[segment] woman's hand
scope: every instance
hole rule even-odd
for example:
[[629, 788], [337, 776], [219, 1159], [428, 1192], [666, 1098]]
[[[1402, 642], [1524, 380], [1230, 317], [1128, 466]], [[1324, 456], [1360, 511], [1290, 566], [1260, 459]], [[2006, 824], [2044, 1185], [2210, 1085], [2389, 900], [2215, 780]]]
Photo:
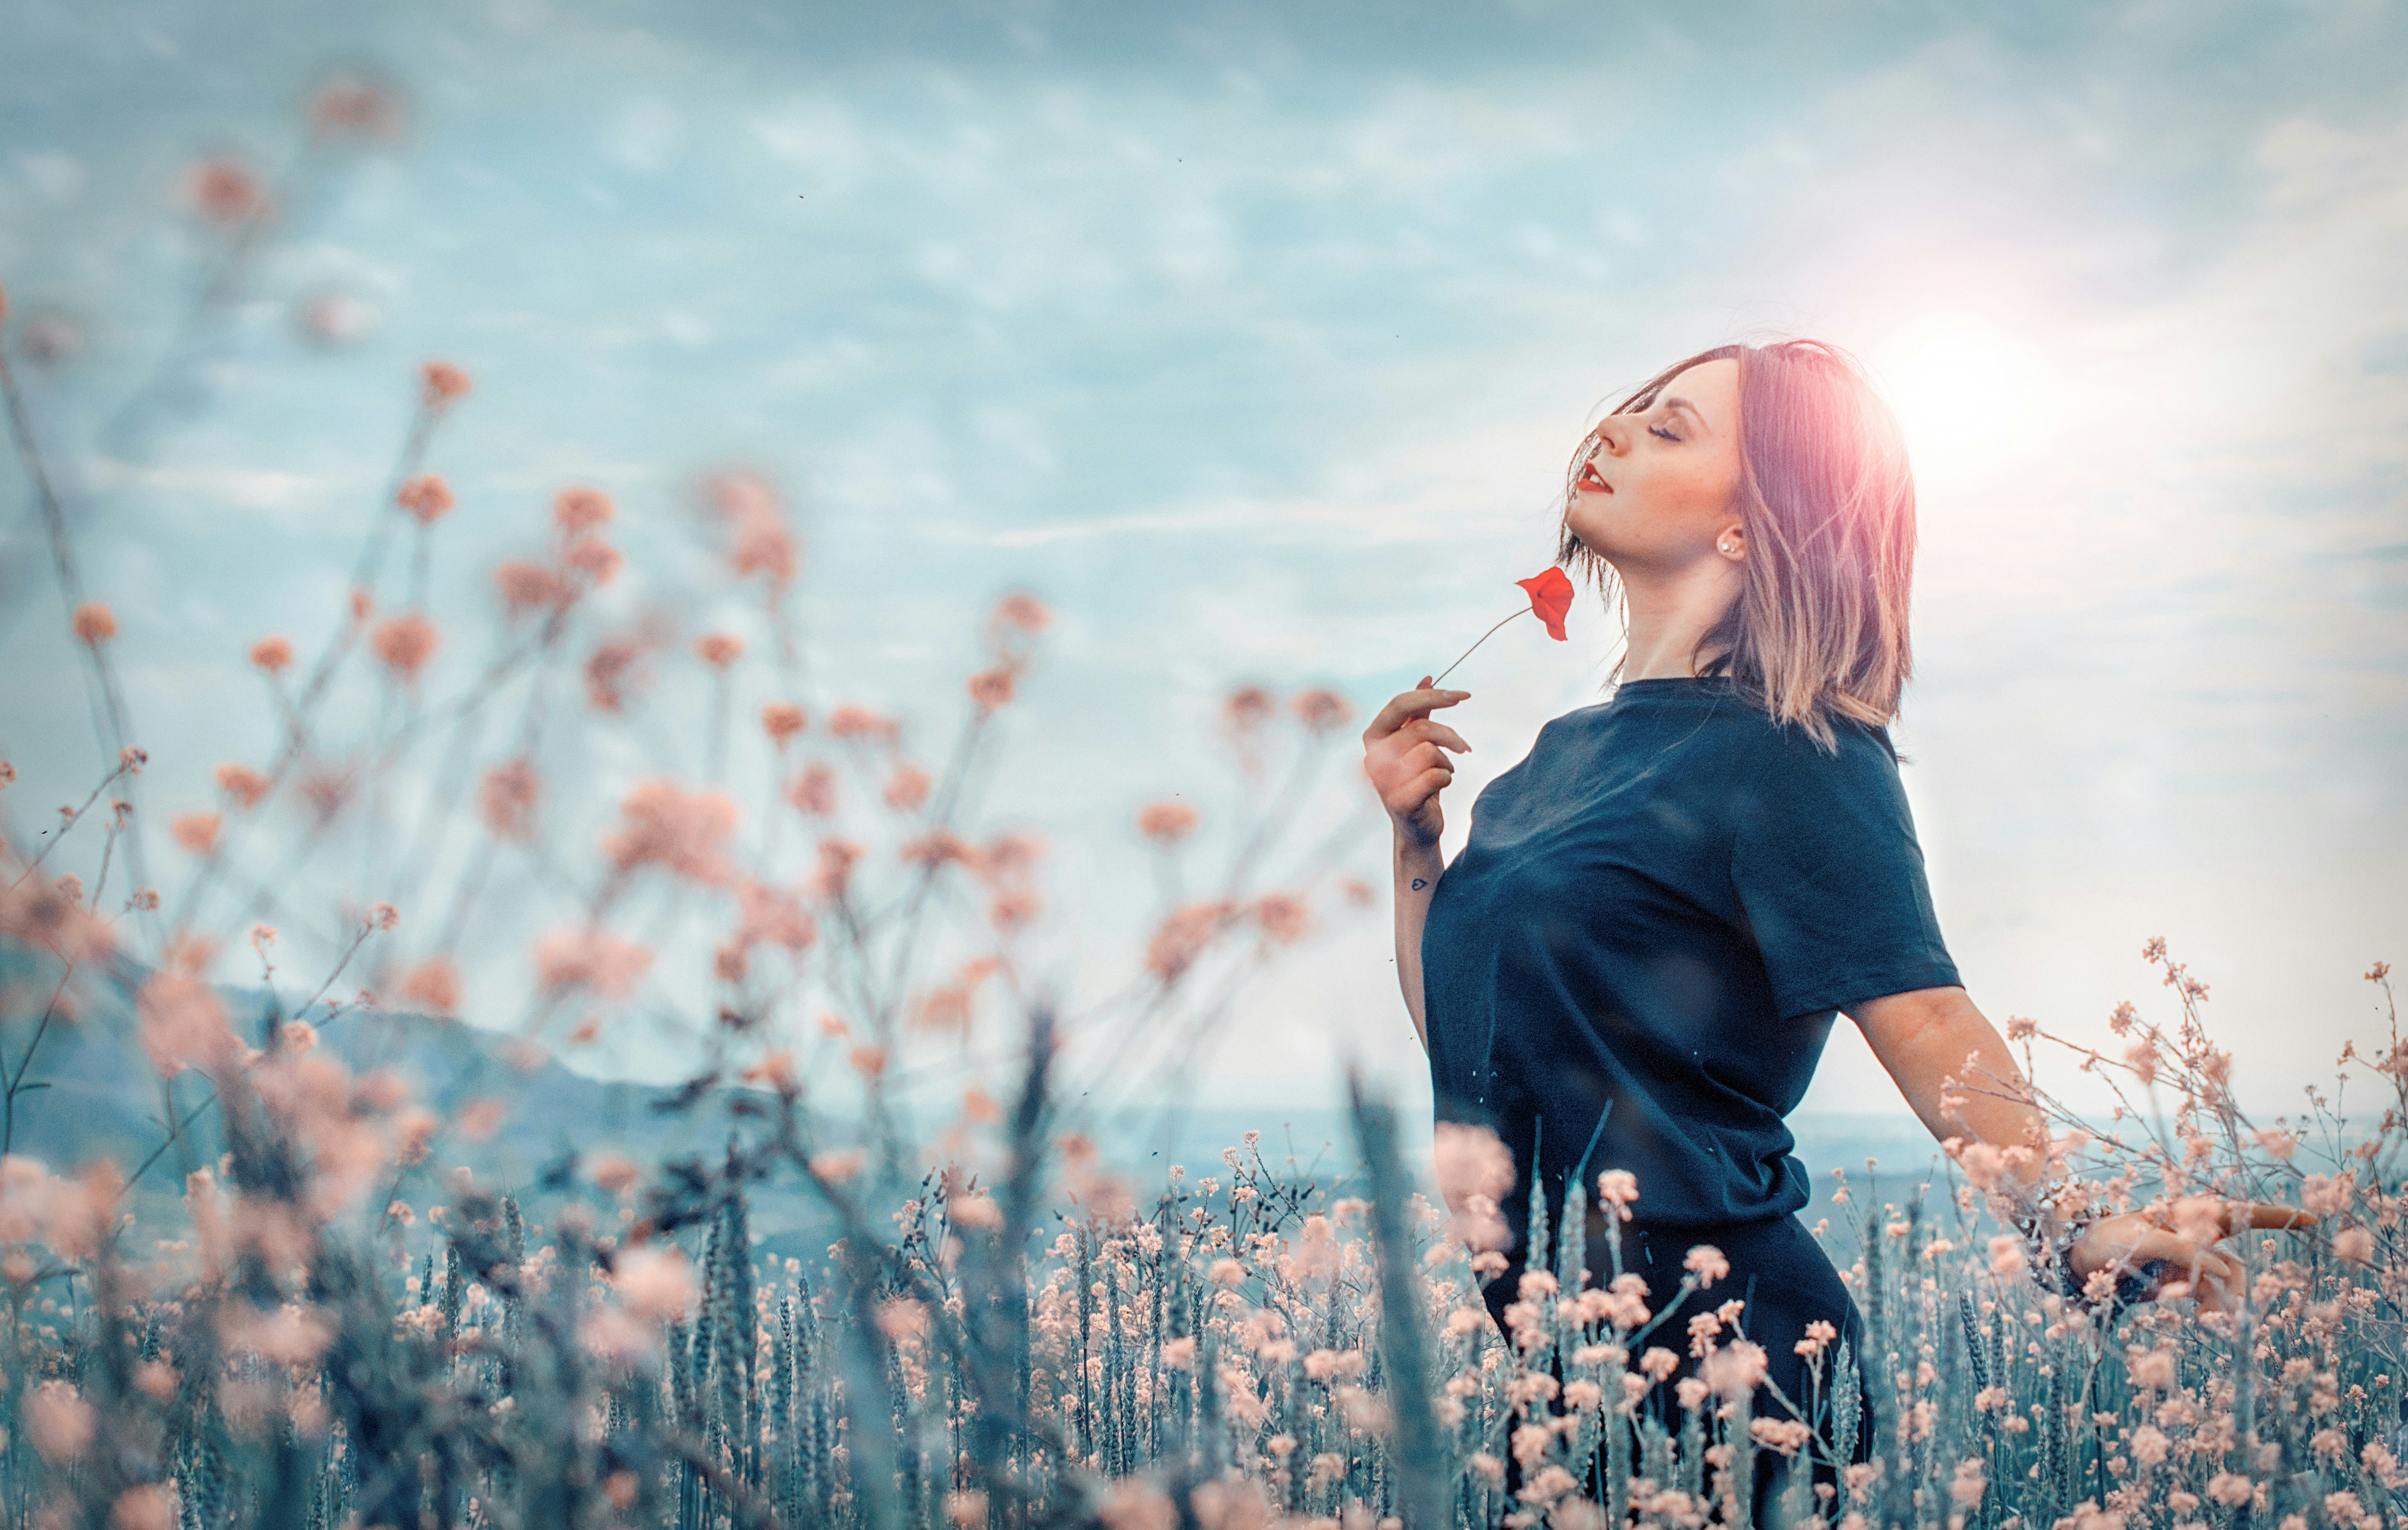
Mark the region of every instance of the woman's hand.
[[1363, 734], [1366, 770], [1399, 834], [1420, 848], [1437, 845], [1444, 823], [1438, 794], [1453, 779], [1453, 764], [1444, 751], [1469, 752], [1469, 747], [1453, 729], [1430, 720], [1429, 711], [1467, 699], [1469, 692], [1431, 689], [1426, 676], [1420, 688], [1398, 694], [1375, 716]]
[[2226, 1200], [2201, 1196], [2177, 1202], [2172, 1208], [2109, 1216], [2088, 1223], [2068, 1252], [2076, 1277], [2085, 1280], [2097, 1270], [2140, 1270], [2156, 1262], [2160, 1271], [2143, 1298], [2153, 1300], [2170, 1294], [2194, 1295], [2204, 1311], [2229, 1311], [2237, 1304], [2247, 1271], [2243, 1262], [2212, 1246], [2217, 1241], [2251, 1229], [2296, 1229], [2313, 1225], [2318, 1219], [2309, 1213], [2277, 1204]]

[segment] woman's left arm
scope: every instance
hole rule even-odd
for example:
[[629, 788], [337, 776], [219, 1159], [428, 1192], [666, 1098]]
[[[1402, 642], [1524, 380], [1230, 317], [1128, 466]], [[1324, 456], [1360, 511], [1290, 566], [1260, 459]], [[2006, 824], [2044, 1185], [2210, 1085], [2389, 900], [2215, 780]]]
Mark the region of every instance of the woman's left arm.
[[[1960, 987], [1948, 986], [1896, 994], [1857, 1003], [1850, 1014], [1915, 1113], [1939, 1140], [1956, 1137], [1989, 1144], [2006, 1155], [2007, 1189], [2030, 1200], [2044, 1180], [2046, 1124], [2005, 1041]], [[2069, 1252], [2077, 1280], [2102, 1268], [2128, 1270], [2157, 1260], [2189, 1280], [2202, 1306], [2214, 1310], [2231, 1304], [2246, 1273], [2242, 1262], [2210, 1246], [2216, 1239], [2251, 1228], [2301, 1227], [2316, 1219], [2285, 1207], [2225, 1200], [2185, 1222], [2181, 1237], [2162, 1215], [2136, 1211], [2100, 1219], [2087, 1224]]]

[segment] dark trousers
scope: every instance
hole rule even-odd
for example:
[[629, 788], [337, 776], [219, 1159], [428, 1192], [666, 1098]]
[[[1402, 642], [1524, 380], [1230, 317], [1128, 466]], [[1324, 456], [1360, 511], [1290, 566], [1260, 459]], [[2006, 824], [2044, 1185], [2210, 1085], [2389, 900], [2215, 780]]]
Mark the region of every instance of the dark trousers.
[[[1775, 1397], [1773, 1386], [1803, 1410], [1816, 1392], [1809, 1360], [1795, 1351], [1812, 1322], [1828, 1322], [1839, 1332], [1821, 1358], [1819, 1428], [1828, 1453], [1837, 1408], [1846, 1407], [1856, 1414], [1854, 1459], [1869, 1459], [1870, 1419], [1861, 1385], [1847, 1398], [1835, 1395], [1836, 1353], [1843, 1341], [1863, 1367], [1864, 1325], [1860, 1313], [1820, 1245], [1796, 1216], [1752, 1223], [1671, 1229], [1634, 1222], [1621, 1227], [1621, 1267], [1648, 1280], [1650, 1313], [1661, 1315], [1679, 1298], [1680, 1304], [1628, 1357], [1634, 1370], [1644, 1348], [1661, 1347], [1679, 1354], [1682, 1365], [1639, 1406], [1677, 1437], [1683, 1420], [1672, 1392], [1679, 1380], [1695, 1373], [1698, 1363], [1689, 1353], [1688, 1321], [1736, 1297], [1745, 1304], [1732, 1327], [1722, 1329], [1718, 1345], [1739, 1336], [1764, 1347], [1769, 1384], [1758, 1388], [1752, 1402], [1754, 1418], [1787, 1419], [1796, 1416]], [[1687, 1251], [1700, 1243], [1714, 1246], [1728, 1263], [1729, 1272], [1712, 1286], [1680, 1298]], [[1764, 1525], [1784, 1475], [1780, 1453], [1762, 1450], [1756, 1457], [1756, 1523]], [[1586, 1261], [1595, 1285], [1610, 1283], [1614, 1272], [1601, 1218], [1592, 1216], [1586, 1240]], [[1505, 1306], [1517, 1298], [1522, 1265], [1517, 1262], [1484, 1288], [1484, 1298], [1502, 1331]], [[1509, 1489], [1519, 1489], [1519, 1471], [1509, 1462]], [[1814, 1471], [1815, 1481], [1833, 1481], [1834, 1473], [1825, 1466]]]

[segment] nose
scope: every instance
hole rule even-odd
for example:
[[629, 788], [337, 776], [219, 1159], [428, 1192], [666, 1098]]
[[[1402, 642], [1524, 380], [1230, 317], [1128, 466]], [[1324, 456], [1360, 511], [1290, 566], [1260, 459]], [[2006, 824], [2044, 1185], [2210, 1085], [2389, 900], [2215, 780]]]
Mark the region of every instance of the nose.
[[1612, 415], [1599, 422], [1593, 433], [1600, 444], [1598, 454], [1618, 457], [1627, 453], [1631, 439], [1628, 420], [1625, 416]]

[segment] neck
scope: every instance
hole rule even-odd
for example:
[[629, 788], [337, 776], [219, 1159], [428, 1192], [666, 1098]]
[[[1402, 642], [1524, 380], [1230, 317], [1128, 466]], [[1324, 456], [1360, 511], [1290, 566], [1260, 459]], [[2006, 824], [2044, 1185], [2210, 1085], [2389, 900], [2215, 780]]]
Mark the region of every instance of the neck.
[[1716, 651], [1700, 649], [1701, 638], [1722, 619], [1741, 591], [1738, 566], [1713, 558], [1679, 570], [1617, 570], [1621, 579], [1628, 621], [1626, 656], [1618, 678], [1623, 680], [1694, 678], [1699, 664], [1714, 657]]

